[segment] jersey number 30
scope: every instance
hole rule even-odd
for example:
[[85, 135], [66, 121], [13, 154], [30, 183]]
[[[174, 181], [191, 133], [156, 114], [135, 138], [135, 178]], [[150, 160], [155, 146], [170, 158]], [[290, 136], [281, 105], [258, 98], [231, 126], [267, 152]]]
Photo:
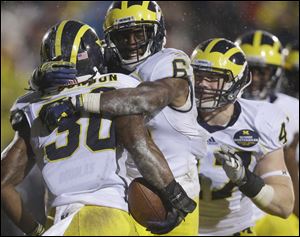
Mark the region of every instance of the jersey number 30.
[[[45, 146], [45, 152], [47, 157], [50, 161], [54, 161], [70, 157], [77, 149], [79, 147], [80, 141], [81, 125], [77, 121], [78, 119], [69, 118], [67, 124], [57, 127], [57, 133], [67, 133], [66, 144], [63, 146], [57, 147], [56, 142], [53, 142]], [[106, 122], [110, 122], [109, 136], [102, 138], [99, 135], [100, 131], [103, 126], [105, 119], [98, 114], [90, 114], [86, 135], [86, 139], [85, 144], [87, 148], [93, 152], [102, 150], [107, 149], [114, 149], [116, 144], [115, 139], [115, 133], [114, 122], [106, 118]], [[105, 91], [115, 89], [113, 88], [98, 88], [92, 91], [95, 93], [101, 91]]]

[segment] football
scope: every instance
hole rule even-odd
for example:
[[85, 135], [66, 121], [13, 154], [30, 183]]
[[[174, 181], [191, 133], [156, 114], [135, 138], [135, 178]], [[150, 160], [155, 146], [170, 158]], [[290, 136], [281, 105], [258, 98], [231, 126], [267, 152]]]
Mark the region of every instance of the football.
[[166, 219], [167, 212], [161, 199], [158, 195], [154, 188], [143, 178], [135, 178], [129, 186], [128, 194], [128, 198], [129, 212], [138, 223], [143, 226], [147, 228], [147, 221], [162, 221]]

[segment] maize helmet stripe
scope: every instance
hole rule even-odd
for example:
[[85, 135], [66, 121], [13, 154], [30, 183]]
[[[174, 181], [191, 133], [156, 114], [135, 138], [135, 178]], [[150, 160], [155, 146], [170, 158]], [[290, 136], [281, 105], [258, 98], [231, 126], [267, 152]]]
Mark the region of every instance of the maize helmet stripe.
[[63, 57], [62, 56], [63, 60], [70, 61], [73, 46], [74, 45], [69, 42], [74, 42], [74, 40], [78, 32], [82, 26], [84, 24], [78, 24], [74, 21], [71, 21], [71, 20], [67, 22], [63, 30], [61, 41], [61, 49]]
[[212, 48], [222, 39], [217, 38], [217, 39], [212, 40], [206, 47], [204, 50], [205, 53], [207, 53], [211, 52]]
[[81, 38], [85, 33], [87, 31], [90, 29], [92, 29], [87, 25], [83, 25], [79, 30], [75, 38], [72, 46], [72, 50], [70, 58], [70, 62], [74, 63], [75, 65], [77, 61], [77, 56], [79, 48], [79, 45], [81, 41]]
[[58, 28], [55, 39], [55, 57], [59, 57], [58, 56], [62, 55], [61, 47], [62, 33], [65, 26], [68, 21], [67, 20], [63, 20], [65, 21], [62, 21], [58, 27]]
[[142, 1], [142, 5], [145, 9], [146, 11], [146, 9], [149, 10], [151, 9], [148, 8], [150, 4], [150, 1]]
[[204, 52], [209, 43], [214, 39], [210, 39], [206, 41], [202, 44], [201, 45], [199, 48], [200, 49]]
[[121, 1], [121, 9], [126, 9], [128, 6], [128, 1]]
[[236, 54], [237, 53], [241, 51], [236, 47], [233, 48], [229, 49], [228, 51], [224, 53], [225, 52], [222, 52], [225, 56], [229, 58]]
[[250, 45], [253, 45], [255, 47], [259, 47], [261, 45], [262, 33], [261, 31], [256, 31], [258, 32], [255, 32], [253, 40], [253, 43]]

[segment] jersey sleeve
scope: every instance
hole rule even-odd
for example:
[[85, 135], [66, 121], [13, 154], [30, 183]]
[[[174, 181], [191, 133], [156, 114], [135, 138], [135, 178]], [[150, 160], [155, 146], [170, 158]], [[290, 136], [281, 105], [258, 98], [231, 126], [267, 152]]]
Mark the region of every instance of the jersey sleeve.
[[260, 144], [264, 155], [268, 153], [281, 148], [287, 143], [288, 131], [289, 122], [288, 118], [285, 113], [275, 106], [271, 104], [266, 104], [260, 108], [258, 115], [256, 116], [255, 123], [257, 129], [260, 135]]
[[116, 74], [118, 78], [118, 83], [115, 83], [114, 86], [116, 89], [127, 88], [133, 88], [137, 87], [140, 83], [140, 81], [139, 81], [135, 78], [134, 77], [123, 74], [118, 74], [120, 73]]

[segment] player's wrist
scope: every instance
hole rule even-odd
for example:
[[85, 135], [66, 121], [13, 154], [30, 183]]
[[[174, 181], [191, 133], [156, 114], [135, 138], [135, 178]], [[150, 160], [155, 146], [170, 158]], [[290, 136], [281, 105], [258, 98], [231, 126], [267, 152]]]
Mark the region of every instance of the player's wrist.
[[257, 204], [262, 207], [267, 207], [272, 202], [274, 195], [274, 190], [272, 186], [265, 184], [267, 185], [264, 185], [258, 194], [254, 197], [252, 199], [255, 204]]
[[262, 189], [265, 185], [263, 179], [247, 169], [246, 167], [245, 170], [245, 176], [242, 183], [237, 184], [239, 187], [239, 189], [242, 193], [251, 198], [255, 197]]
[[79, 105], [81, 109], [87, 112], [94, 113], [100, 113], [100, 108], [101, 94], [102, 92], [98, 93], [94, 93], [84, 94], [81, 95], [81, 101], [79, 101]]
[[181, 185], [174, 179], [162, 190], [162, 195], [165, 200], [168, 201], [171, 206], [176, 209], [180, 211], [180, 213], [184, 216], [191, 212], [195, 209], [196, 205], [196, 204], [193, 200], [189, 198], [187, 194]]

